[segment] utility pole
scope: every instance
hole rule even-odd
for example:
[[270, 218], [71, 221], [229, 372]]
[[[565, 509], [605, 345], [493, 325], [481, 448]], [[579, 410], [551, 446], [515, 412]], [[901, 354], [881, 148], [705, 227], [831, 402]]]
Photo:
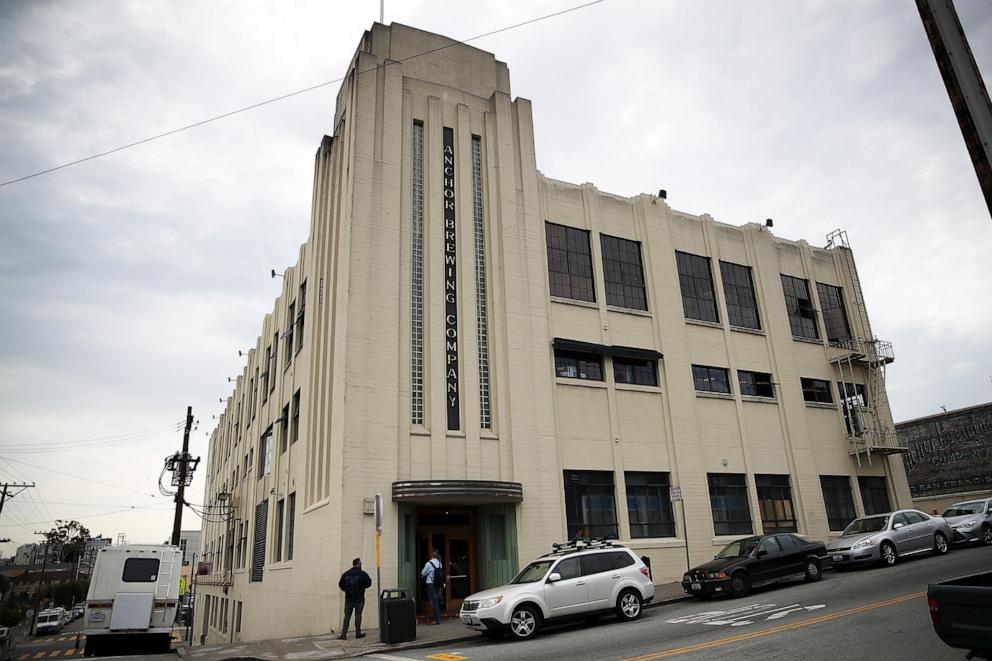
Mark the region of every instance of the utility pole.
[[[35, 483], [27, 484], [3, 483], [0, 487], [2, 487], [2, 493], [0, 493], [0, 513], [2, 513], [4, 504], [8, 497], [12, 498], [28, 488], [35, 488]], [[10, 493], [8, 489], [20, 489], [15, 493]]]
[[178, 487], [175, 497], [175, 512], [172, 538], [171, 543], [177, 547], [180, 543], [180, 535], [182, 519], [182, 509], [185, 504], [184, 495], [185, 488], [191, 482], [193, 473], [200, 459], [192, 459], [189, 454], [189, 438], [193, 423], [192, 407], [188, 406], [184, 432], [182, 452], [174, 455], [166, 460], [166, 469], [173, 471], [173, 477], [172, 484]]

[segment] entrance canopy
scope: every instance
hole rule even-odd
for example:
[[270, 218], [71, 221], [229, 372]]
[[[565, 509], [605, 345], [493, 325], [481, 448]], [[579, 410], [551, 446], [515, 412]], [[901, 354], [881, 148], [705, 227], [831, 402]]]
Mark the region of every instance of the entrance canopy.
[[476, 480], [412, 480], [394, 482], [392, 486], [392, 500], [396, 502], [450, 504], [489, 504], [522, 502], [523, 498], [522, 484], [514, 482]]

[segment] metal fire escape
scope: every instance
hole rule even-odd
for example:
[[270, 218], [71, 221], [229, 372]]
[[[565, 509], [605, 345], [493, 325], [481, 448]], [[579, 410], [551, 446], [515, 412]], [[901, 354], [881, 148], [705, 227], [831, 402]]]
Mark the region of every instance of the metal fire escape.
[[[850, 276], [852, 305], [856, 315], [850, 337], [829, 342], [828, 349], [829, 360], [836, 366], [850, 454], [856, 456], [859, 466], [863, 456], [871, 463], [872, 453], [884, 455], [909, 451], [899, 440], [893, 425], [885, 385], [885, 367], [895, 359], [891, 342], [879, 340], [872, 334], [858, 273], [845, 231], [838, 229], [827, 235], [827, 249], [838, 250]], [[859, 371], [864, 374], [865, 382], [863, 392], [857, 387]]]

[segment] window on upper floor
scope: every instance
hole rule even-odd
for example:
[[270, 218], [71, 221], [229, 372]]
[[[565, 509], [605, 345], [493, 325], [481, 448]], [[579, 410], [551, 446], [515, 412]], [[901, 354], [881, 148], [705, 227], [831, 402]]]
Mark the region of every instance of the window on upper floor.
[[299, 296], [298, 301], [299, 307], [295, 322], [295, 328], [294, 332], [295, 342], [295, 351], [299, 351], [303, 345], [304, 337], [305, 311], [307, 287], [307, 282], [304, 280], [300, 286], [299, 291]]
[[775, 397], [771, 374], [752, 371], [738, 370], [737, 372], [741, 395], [745, 395], [757, 397], [771, 398]]
[[866, 390], [864, 384], [838, 382], [837, 387], [845, 421], [845, 425], [848, 435], [856, 437], [863, 435], [865, 426], [863, 415], [863, 411], [867, 406]]
[[613, 369], [615, 382], [619, 384], [630, 384], [635, 385], [658, 386], [658, 381], [655, 360], [642, 360], [619, 357], [612, 357]]
[[688, 319], [719, 323], [709, 257], [702, 256], [676, 251], [676, 259], [685, 316]]
[[786, 306], [792, 334], [796, 338], [819, 339], [817, 315], [811, 299], [807, 280], [781, 274], [781, 278]]
[[601, 356], [593, 353], [583, 353], [555, 349], [555, 362], [556, 376], [559, 377], [603, 381], [602, 361]]
[[284, 369], [289, 367], [292, 362], [293, 356], [293, 336], [294, 322], [296, 314], [296, 303], [295, 301], [289, 305], [287, 316], [287, 329], [284, 334], [285, 340], [285, 360]]
[[697, 365], [692, 365], [694, 387], [697, 392], [731, 393], [729, 382], [729, 370], [725, 368]]
[[550, 292], [551, 296], [591, 302], [595, 302], [595, 295], [589, 237], [589, 232], [577, 228], [545, 222]]
[[731, 326], [757, 330], [761, 329], [760, 319], [750, 267], [729, 262], [721, 261], [720, 267], [727, 307], [728, 320]]
[[841, 343], [850, 339], [851, 334], [843, 299], [841, 287], [817, 282], [817, 287], [827, 339], [833, 343]]
[[269, 386], [270, 392], [275, 391], [276, 381], [276, 369], [278, 365], [278, 350], [280, 333], [277, 331], [273, 334], [271, 359], [268, 363], [269, 381]]
[[290, 409], [290, 405], [286, 404], [283, 408], [279, 423], [280, 449], [280, 453], [284, 452], [288, 449], [289, 441]]
[[601, 234], [601, 242], [606, 300], [608, 305], [639, 310], [647, 310], [645, 287], [639, 242]]
[[293, 394], [292, 405], [292, 416], [290, 434], [291, 444], [296, 442], [299, 438], [300, 426], [300, 410], [301, 402], [300, 391], [299, 389]]
[[270, 380], [272, 355], [272, 346], [270, 345], [266, 347], [265, 353], [264, 372], [261, 373], [261, 380], [262, 400], [263, 404], [267, 401], [270, 390]]
[[821, 403], [829, 404], [833, 403], [830, 385], [830, 381], [810, 378], [801, 378], [801, 384], [803, 393], [803, 397], [806, 402]]

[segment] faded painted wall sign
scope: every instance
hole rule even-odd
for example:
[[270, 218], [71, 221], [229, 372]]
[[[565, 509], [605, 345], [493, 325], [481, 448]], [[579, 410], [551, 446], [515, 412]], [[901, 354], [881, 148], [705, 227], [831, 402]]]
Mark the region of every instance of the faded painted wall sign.
[[992, 489], [992, 404], [989, 404], [897, 424], [897, 431], [910, 451], [904, 456], [912, 497], [922, 497]]

